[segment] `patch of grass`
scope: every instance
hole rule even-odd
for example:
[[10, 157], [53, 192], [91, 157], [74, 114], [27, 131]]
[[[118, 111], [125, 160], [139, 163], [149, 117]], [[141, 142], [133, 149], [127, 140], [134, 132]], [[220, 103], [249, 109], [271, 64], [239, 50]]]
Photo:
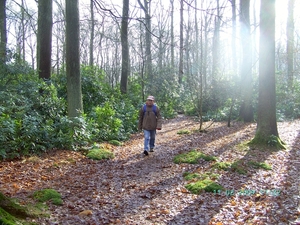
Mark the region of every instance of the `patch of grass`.
[[97, 160], [101, 160], [110, 159], [114, 158], [114, 154], [108, 150], [104, 149], [94, 149], [90, 150], [86, 156], [87, 157], [91, 159]]
[[123, 143], [117, 140], [109, 140], [111, 141], [107, 141], [111, 144], [117, 146], [121, 146], [122, 144]]
[[173, 160], [173, 162], [177, 164], [184, 163], [193, 164], [197, 164], [200, 158], [204, 159], [206, 161], [216, 160], [216, 157], [211, 156], [207, 155], [204, 154], [204, 153], [196, 151], [197, 150], [192, 150], [189, 152], [180, 154], [175, 156]]
[[220, 190], [224, 190], [224, 188], [220, 185], [210, 179], [203, 179], [205, 180], [200, 180], [196, 182], [187, 184], [185, 187], [192, 193], [195, 194], [199, 194], [203, 191], [210, 192], [214, 192]]
[[257, 169], [261, 168], [267, 170], [272, 170], [272, 166], [266, 163], [257, 162], [253, 161], [249, 161], [248, 164], [253, 167]]
[[50, 201], [55, 205], [62, 205], [63, 203], [60, 193], [53, 189], [45, 189], [41, 190], [34, 192], [33, 196], [34, 198], [35, 199], [40, 202], [45, 202]]
[[180, 130], [176, 133], [180, 135], [188, 134], [192, 133], [188, 130]]
[[233, 163], [227, 162], [216, 162], [212, 167], [219, 170], [225, 170], [225, 171], [230, 169], [230, 168], [232, 164]]
[[236, 162], [232, 163], [231, 168], [232, 170], [240, 174], [247, 174], [247, 170], [242, 166], [240, 161], [234, 161]]

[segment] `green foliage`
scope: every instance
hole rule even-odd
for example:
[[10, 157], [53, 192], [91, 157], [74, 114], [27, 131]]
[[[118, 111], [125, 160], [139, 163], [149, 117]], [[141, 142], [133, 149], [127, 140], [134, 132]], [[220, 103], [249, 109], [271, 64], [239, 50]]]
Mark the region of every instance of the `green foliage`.
[[113, 108], [110, 102], [106, 102], [102, 107], [99, 106], [94, 109], [94, 114], [92, 114], [93, 119], [94, 117], [95, 123], [96, 125], [100, 132], [99, 131], [98, 138], [101, 140], [105, 140], [118, 139], [121, 135], [122, 121], [118, 118], [115, 117], [116, 112]]
[[196, 151], [197, 150], [192, 150], [189, 152], [180, 154], [175, 156], [173, 160], [173, 162], [177, 164], [184, 163], [193, 164], [197, 164], [201, 158], [205, 160], [206, 161], [215, 161], [216, 159], [217, 158], [212, 156], [206, 155], [204, 153]]
[[34, 192], [33, 195], [34, 199], [35, 199], [40, 202], [44, 202], [51, 201], [53, 204], [58, 205], [62, 205], [63, 203], [62, 199], [61, 198], [61, 194], [56, 191], [57, 190], [51, 189], [44, 189]]
[[91, 159], [98, 160], [103, 160], [110, 159], [114, 158], [114, 154], [108, 150], [104, 149], [94, 149], [90, 150], [86, 156], [87, 157]]

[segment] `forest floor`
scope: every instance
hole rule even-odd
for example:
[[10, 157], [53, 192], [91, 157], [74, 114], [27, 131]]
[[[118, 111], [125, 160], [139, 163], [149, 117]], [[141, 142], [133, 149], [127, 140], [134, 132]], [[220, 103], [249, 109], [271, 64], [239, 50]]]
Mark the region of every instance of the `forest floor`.
[[[111, 224], [165, 224], [169, 225], [182, 224], [198, 225], [213, 224], [219, 225], [240, 224], [300, 224], [300, 120], [289, 122], [278, 122], [279, 137], [288, 145], [287, 150], [273, 151], [269, 149], [258, 149], [246, 147], [240, 144], [253, 139], [257, 124], [234, 122], [230, 128], [224, 123], [215, 122], [206, 133], [193, 132], [181, 135], [176, 133], [181, 130], [187, 130], [192, 131], [198, 129], [199, 125], [189, 117], [178, 117], [171, 120], [165, 121], [162, 130], [157, 132], [155, 151], [147, 156], [143, 156], [143, 137], [141, 133], [133, 135], [130, 140], [126, 142], [121, 146], [105, 146], [115, 153], [115, 159], [103, 161], [94, 161], [77, 152], [65, 151], [54, 151], [39, 158], [33, 157], [15, 161], [5, 162], [0, 162], [0, 191], [9, 196], [26, 200], [34, 191], [44, 188], [52, 188], [61, 193], [64, 202], [62, 206], [50, 205], [50, 217], [34, 219], [37, 224], [86, 225]], [[224, 187], [223, 192], [203, 192], [197, 195], [190, 193], [184, 186], [191, 182], [184, 179], [183, 172], [195, 172], [199, 174], [211, 173], [220, 174], [215, 181]], [[180, 153], [189, 152], [192, 148], [217, 158], [217, 162], [237, 162], [247, 172], [243, 174], [233, 170], [218, 170], [213, 166], [216, 162], [201, 160], [196, 164], [175, 164], [173, 160], [174, 156]], [[264, 162], [271, 165], [272, 170], [267, 170], [253, 166], [248, 162]]]

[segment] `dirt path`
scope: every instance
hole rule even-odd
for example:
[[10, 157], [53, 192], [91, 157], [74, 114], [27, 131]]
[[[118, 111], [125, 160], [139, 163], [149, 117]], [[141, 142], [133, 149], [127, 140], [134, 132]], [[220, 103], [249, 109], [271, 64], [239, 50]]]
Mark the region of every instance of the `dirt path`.
[[[24, 197], [33, 191], [42, 188], [54, 188], [62, 194], [64, 202], [64, 206], [51, 206], [51, 217], [37, 219], [38, 224], [79, 224], [83, 225], [116, 224], [218, 224], [300, 224], [299, 219], [300, 212], [299, 195], [300, 186], [299, 173], [300, 166], [299, 121], [282, 123], [278, 124], [280, 136], [290, 147], [285, 151], [272, 152], [267, 150], [263, 152], [257, 149], [243, 150], [236, 146], [245, 140], [250, 140], [254, 135], [256, 124], [235, 123], [232, 127], [228, 128], [225, 123], [216, 123], [210, 128], [208, 133], [193, 133], [189, 135], [177, 135], [178, 130], [194, 130], [199, 126], [190, 119], [183, 117], [165, 122], [162, 132], [158, 130], [155, 152], [147, 156], [143, 156], [143, 134], [136, 134], [122, 146], [118, 147], [109, 146], [116, 156], [114, 160], [99, 162], [90, 160], [77, 153], [65, 151], [60, 151], [39, 159], [0, 163], [0, 191], [12, 196]], [[272, 170], [255, 169], [249, 166], [247, 174], [241, 174], [231, 171], [215, 170], [212, 166], [214, 162], [200, 161], [197, 165], [179, 164], [174, 164], [172, 160], [176, 154], [185, 152], [194, 148], [210, 155], [216, 156], [219, 161], [238, 161], [245, 165], [250, 161], [266, 162], [272, 166]], [[203, 193], [199, 195], [190, 194], [184, 186], [188, 183], [183, 178], [183, 172], [192, 172], [203, 173], [212, 172], [220, 175], [216, 181], [226, 189], [221, 193]], [[256, 193], [250, 194], [239, 194], [247, 190]], [[82, 216], [83, 210], [87, 214]]]

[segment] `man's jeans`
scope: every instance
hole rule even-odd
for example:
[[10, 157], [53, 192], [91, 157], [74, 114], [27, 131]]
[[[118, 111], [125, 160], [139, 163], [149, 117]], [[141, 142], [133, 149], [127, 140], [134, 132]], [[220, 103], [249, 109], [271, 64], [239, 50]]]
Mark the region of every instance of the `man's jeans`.
[[156, 130], [144, 130], [144, 150], [147, 151], [149, 150], [149, 146], [150, 144], [150, 149], [153, 149], [155, 145], [155, 140]]

